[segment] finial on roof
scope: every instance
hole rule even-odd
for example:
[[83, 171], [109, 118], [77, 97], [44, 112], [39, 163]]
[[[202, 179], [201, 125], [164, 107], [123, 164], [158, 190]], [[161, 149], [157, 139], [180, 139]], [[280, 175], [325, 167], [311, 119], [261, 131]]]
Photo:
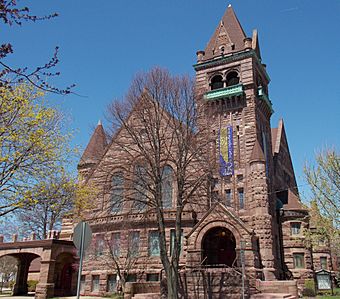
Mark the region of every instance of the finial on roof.
[[100, 119], [99, 120], [97, 125], [102, 125], [102, 123]]
[[231, 7], [233, 5], [229, 4], [228, 3], [228, 7]]

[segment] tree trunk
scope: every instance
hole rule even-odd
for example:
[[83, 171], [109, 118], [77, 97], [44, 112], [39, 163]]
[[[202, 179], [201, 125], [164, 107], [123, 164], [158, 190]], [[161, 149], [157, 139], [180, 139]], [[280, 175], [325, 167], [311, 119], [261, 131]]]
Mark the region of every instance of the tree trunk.
[[174, 265], [170, 266], [169, 271], [166, 271], [167, 277], [168, 296], [168, 299], [177, 299], [179, 298], [178, 293], [179, 289], [178, 288], [178, 269], [175, 269]]

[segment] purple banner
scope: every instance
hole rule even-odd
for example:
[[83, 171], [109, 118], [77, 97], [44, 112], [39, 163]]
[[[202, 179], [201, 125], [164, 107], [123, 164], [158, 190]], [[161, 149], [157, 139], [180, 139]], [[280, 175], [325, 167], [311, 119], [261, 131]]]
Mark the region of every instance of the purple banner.
[[219, 132], [219, 149], [220, 171], [220, 175], [222, 176], [226, 176], [233, 175], [234, 173], [233, 152], [233, 129], [230, 125], [225, 128], [221, 128]]

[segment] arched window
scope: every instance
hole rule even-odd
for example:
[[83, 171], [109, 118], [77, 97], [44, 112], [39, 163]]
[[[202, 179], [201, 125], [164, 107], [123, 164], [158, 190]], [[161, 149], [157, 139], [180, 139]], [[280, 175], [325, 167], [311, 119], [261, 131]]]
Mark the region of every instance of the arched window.
[[122, 172], [116, 172], [112, 177], [111, 184], [112, 188], [111, 199], [111, 211], [114, 212], [119, 212], [122, 210], [123, 202], [124, 182], [124, 177]]
[[165, 165], [167, 166], [164, 166], [162, 176], [162, 198], [163, 208], [170, 208], [172, 207], [173, 189], [173, 170], [169, 165]]
[[147, 172], [145, 167], [141, 165], [136, 165], [135, 168], [134, 189], [134, 194], [133, 209], [138, 211], [142, 211], [146, 209], [147, 195], [148, 189], [147, 187], [148, 183]]
[[223, 77], [220, 75], [215, 75], [211, 80], [211, 90], [213, 90], [223, 88]]
[[239, 83], [239, 77], [237, 72], [236, 71], [232, 71], [228, 73], [226, 78], [227, 84], [227, 86], [230, 86], [235, 85]]

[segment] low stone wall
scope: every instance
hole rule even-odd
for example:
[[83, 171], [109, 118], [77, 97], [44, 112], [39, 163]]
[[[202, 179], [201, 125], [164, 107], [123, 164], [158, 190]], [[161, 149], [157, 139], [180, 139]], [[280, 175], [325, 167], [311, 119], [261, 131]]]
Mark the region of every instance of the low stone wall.
[[265, 281], [257, 280], [256, 283], [256, 288], [263, 293], [288, 293], [297, 297], [298, 297], [298, 294], [297, 281], [293, 280], [285, 281]]
[[145, 282], [141, 283], [137, 282], [127, 282], [125, 286], [125, 290], [124, 299], [131, 299], [135, 294], [150, 293], [159, 293], [160, 291], [160, 282]]

